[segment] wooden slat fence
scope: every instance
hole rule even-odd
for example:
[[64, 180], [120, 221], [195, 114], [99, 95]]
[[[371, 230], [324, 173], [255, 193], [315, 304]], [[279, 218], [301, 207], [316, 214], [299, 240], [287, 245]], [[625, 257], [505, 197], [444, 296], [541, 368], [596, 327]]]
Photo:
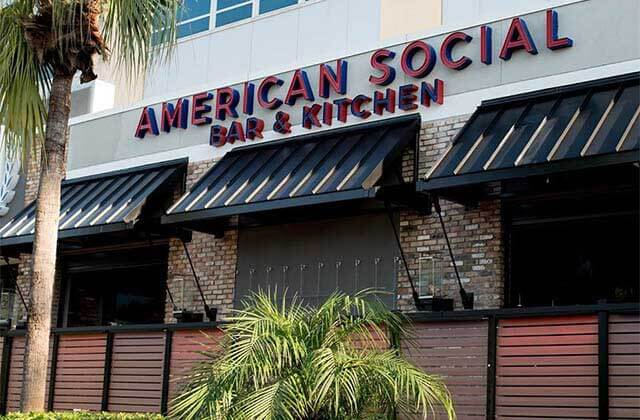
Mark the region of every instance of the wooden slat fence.
[[[420, 323], [414, 326], [410, 339], [405, 342], [403, 348], [404, 353], [418, 366], [430, 373], [440, 375], [448, 387], [453, 397], [457, 414], [459, 420], [485, 418], [486, 409], [487, 363], [487, 348], [488, 326], [487, 321], [453, 321], [445, 322]], [[438, 413], [438, 418], [445, 418], [442, 413]]]
[[159, 413], [161, 408], [164, 352], [166, 333], [161, 332], [139, 332], [114, 334], [108, 397], [108, 411], [121, 412], [146, 412]]
[[203, 361], [207, 359], [205, 352], [217, 349], [217, 345], [222, 335], [220, 330], [208, 329], [210, 330], [180, 330], [173, 333], [170, 367], [169, 399], [175, 398], [178, 394], [182, 385], [187, 378], [192, 368]]
[[496, 398], [496, 418], [503, 419], [530, 417], [539, 419], [550, 418], [598, 419], [598, 318], [592, 314], [586, 316], [563, 316], [502, 320], [498, 323]]
[[640, 317], [636, 315], [611, 315], [609, 319], [609, 413], [610, 419], [640, 419]]
[[[601, 306], [572, 313], [566, 310], [550, 309], [529, 312], [512, 310], [474, 311], [462, 314], [428, 314], [414, 318], [413, 337], [401, 344], [403, 352], [419, 366], [430, 373], [441, 375], [452, 394], [459, 419], [499, 418], [504, 419], [640, 419], [640, 318], [637, 307], [628, 305], [616, 310]], [[55, 366], [49, 368], [55, 379], [47, 389], [54, 390], [47, 406], [56, 410], [86, 409], [91, 410], [166, 412], [192, 367], [204, 359], [203, 351], [215, 349], [222, 333], [211, 323], [186, 325], [106, 327], [94, 329], [55, 329], [49, 356], [55, 355]], [[22, 386], [22, 370], [25, 342], [23, 334], [16, 332], [1, 338], [0, 370], [0, 411], [19, 411]]]
[[106, 334], [80, 334], [76, 335], [60, 335], [57, 359], [56, 376], [54, 390], [53, 409], [59, 411], [78, 409], [99, 411], [101, 407], [105, 361]]
[[7, 412], [19, 411], [20, 407], [20, 398], [22, 390], [22, 379], [25, 337], [15, 337], [12, 341], [12, 345], [10, 359], [10, 365], [8, 375], [8, 380], [6, 400]]

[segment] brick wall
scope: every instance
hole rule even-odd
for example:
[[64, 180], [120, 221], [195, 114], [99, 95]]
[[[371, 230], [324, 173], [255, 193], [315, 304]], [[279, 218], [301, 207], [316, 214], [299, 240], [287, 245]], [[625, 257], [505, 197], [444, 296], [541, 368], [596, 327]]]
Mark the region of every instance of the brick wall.
[[[503, 247], [500, 202], [498, 198], [480, 201], [478, 208], [468, 209], [452, 202], [442, 201], [445, 222], [463, 283], [468, 292], [475, 292], [475, 308], [493, 308], [501, 306], [503, 299]], [[191, 240], [187, 245], [208, 304], [218, 308], [220, 317], [224, 318], [233, 306], [235, 281], [237, 270], [238, 233], [236, 228], [229, 228], [222, 239], [209, 234], [194, 232]], [[462, 307], [453, 268], [449, 261], [445, 241], [436, 215], [421, 215], [413, 211], [407, 210], [400, 213], [400, 233], [402, 245], [408, 260], [412, 277], [417, 280], [419, 258], [435, 254], [441, 256], [445, 262], [445, 290], [448, 296], [454, 298], [457, 309]], [[202, 300], [196, 288], [190, 266], [181, 242], [177, 239], [171, 239], [168, 258], [168, 287], [178, 307], [199, 312], [203, 310]], [[469, 116], [461, 116], [425, 123], [420, 129], [420, 149], [419, 176], [423, 177], [431, 167], [446, 150], [455, 135], [464, 124]], [[415, 311], [404, 267], [399, 266], [398, 279], [398, 308], [405, 311]], [[190, 164], [187, 175], [187, 189], [213, 165], [212, 160]], [[28, 167], [27, 201], [33, 200], [37, 192], [37, 164]], [[25, 256], [20, 264], [19, 284], [24, 292], [28, 292], [28, 283], [31, 266], [29, 256]], [[402, 167], [405, 180], [410, 180], [413, 175], [413, 149], [408, 149], [403, 157]], [[165, 322], [174, 322], [172, 301], [167, 297]], [[21, 312], [21, 305], [16, 300], [16, 309]], [[56, 303], [59, 295], [59, 288], [56, 284]], [[57, 304], [54, 303], [54, 318], [57, 312]], [[492, 192], [499, 192], [496, 186]]]
[[[217, 238], [209, 234], [194, 232], [191, 240], [187, 245], [196, 272], [199, 278], [206, 299], [209, 306], [218, 308], [219, 317], [223, 317], [229, 314], [229, 310], [233, 307], [234, 290], [236, 273], [238, 233], [236, 229], [228, 229], [225, 233], [223, 238]], [[197, 290], [191, 269], [181, 241], [173, 238], [170, 243], [168, 262], [168, 276], [167, 283], [177, 305], [192, 311], [203, 312], [202, 300]], [[189, 189], [213, 164], [212, 160], [194, 163], [189, 165], [186, 183]], [[175, 322], [172, 312], [173, 308], [167, 297], [165, 317], [166, 322]]]
[[[441, 200], [444, 222], [449, 235], [462, 283], [468, 292], [475, 292], [475, 308], [496, 308], [501, 306], [503, 298], [503, 249], [501, 219], [501, 207], [499, 199], [481, 200], [477, 208], [467, 209], [461, 205]], [[436, 254], [445, 261], [444, 268], [445, 279], [444, 286], [446, 296], [454, 299], [457, 309], [462, 307], [455, 273], [449, 257], [444, 236], [436, 214], [424, 216], [412, 211], [402, 211], [400, 217], [400, 236], [412, 278], [417, 281], [418, 271], [418, 258]], [[445, 152], [456, 134], [462, 127], [469, 116], [461, 116], [428, 122], [421, 127], [419, 148], [420, 152], [419, 175], [422, 179], [433, 165]], [[398, 308], [405, 311], [415, 311], [410, 286], [403, 266], [398, 274]], [[413, 159], [413, 152], [407, 152], [403, 160], [403, 175], [405, 179], [412, 179], [412, 165], [405, 162]], [[499, 191], [495, 187], [491, 193], [495, 194]]]

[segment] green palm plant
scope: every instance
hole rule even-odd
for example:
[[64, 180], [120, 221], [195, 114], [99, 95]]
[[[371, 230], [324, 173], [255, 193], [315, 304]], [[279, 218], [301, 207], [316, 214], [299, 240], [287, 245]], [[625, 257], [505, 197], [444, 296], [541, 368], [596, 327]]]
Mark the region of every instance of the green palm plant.
[[[71, 89], [74, 76], [79, 72], [82, 83], [94, 80], [97, 76], [94, 71], [94, 58], [100, 56], [107, 61], [111, 57], [124, 75], [132, 79], [142, 74], [153, 59], [167, 57], [175, 38], [176, 12], [181, 0], [5, 0], [0, 2], [0, 124], [3, 128], [2, 145], [12, 151], [21, 150], [27, 155], [37, 144], [42, 151], [41, 157], [29, 299], [24, 382], [21, 402], [23, 411], [40, 411], [44, 409], [51, 308], [54, 280], [60, 204], [60, 187], [66, 171], [66, 152], [69, 134], [68, 123], [71, 105]], [[167, 44], [168, 48], [153, 49], [152, 36], [155, 42]], [[156, 51], [168, 54], [151, 54]]]
[[318, 308], [310, 308], [298, 299], [261, 292], [251, 296], [222, 327], [224, 334], [219, 349], [207, 352], [209, 359], [201, 365], [187, 378], [184, 390], [172, 403], [171, 413], [173, 417], [183, 419], [231, 419], [235, 420], [274, 419], [359, 419], [394, 418], [396, 411], [426, 418], [438, 408], [451, 419], [455, 418], [451, 396], [441, 380], [422, 371], [403, 358], [398, 349], [400, 340], [406, 333], [404, 317], [385, 308], [369, 290], [353, 296], [336, 293]]

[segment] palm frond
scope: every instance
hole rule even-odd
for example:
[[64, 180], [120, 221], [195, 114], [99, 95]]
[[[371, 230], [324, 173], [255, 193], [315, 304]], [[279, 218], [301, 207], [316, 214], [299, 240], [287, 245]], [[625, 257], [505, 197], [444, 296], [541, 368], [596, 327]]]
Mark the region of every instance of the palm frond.
[[170, 55], [176, 38], [176, 15], [180, 0], [108, 0], [104, 20], [104, 27], [103, 31], [106, 43], [112, 49], [116, 67], [133, 76], [143, 74], [155, 60], [167, 59]]
[[188, 420], [195, 419], [305, 419], [318, 418], [340, 420], [385, 418], [399, 409], [426, 417], [438, 409], [451, 419], [455, 418], [451, 396], [439, 377], [427, 374], [404, 359], [396, 348], [391, 348], [387, 334], [392, 333], [400, 338], [405, 332], [405, 318], [386, 309], [375, 296], [372, 290], [353, 296], [337, 293], [316, 309], [309, 308], [297, 299], [262, 291], [248, 298], [243, 309], [237, 311], [222, 328], [226, 336], [220, 353], [198, 369], [185, 390], [172, 404], [172, 413], [175, 417]]
[[46, 118], [46, 109], [43, 97], [48, 92], [51, 69], [41, 65], [34, 51], [29, 47], [23, 27], [23, 18], [33, 12], [34, 1], [24, 1], [18, 0], [9, 5], [0, 8], [0, 38], [2, 42], [0, 46], [0, 125], [4, 126], [2, 143], [12, 153], [19, 150], [26, 154], [43, 135]]

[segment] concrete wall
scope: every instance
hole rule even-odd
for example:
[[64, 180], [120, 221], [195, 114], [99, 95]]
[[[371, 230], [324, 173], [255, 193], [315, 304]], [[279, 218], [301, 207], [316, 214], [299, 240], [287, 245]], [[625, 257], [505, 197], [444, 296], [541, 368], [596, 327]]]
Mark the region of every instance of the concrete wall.
[[382, 41], [413, 33], [417, 33], [439, 27], [442, 23], [442, 0], [382, 0], [381, 5], [381, 14], [380, 37]]
[[145, 99], [163, 97], [187, 90], [198, 91], [217, 86], [229, 85], [348, 55], [372, 48], [377, 44], [379, 36], [380, 0], [322, 0], [305, 3], [295, 7], [253, 18], [248, 22], [233, 24], [179, 41], [171, 61], [151, 69], [145, 81], [144, 94]]
[[[441, 106], [421, 107], [420, 111], [423, 121], [430, 121], [471, 113], [483, 100], [609, 76], [636, 70], [640, 62], [639, 29], [634, 19], [640, 12], [640, 3], [634, 0], [619, 0], [615, 9], [603, 0], [573, 3], [559, 8], [561, 36], [570, 35], [575, 41], [573, 48], [551, 51], [545, 47], [546, 23], [544, 10], [523, 16], [538, 47], [539, 54], [532, 55], [520, 50], [508, 61], [500, 60], [497, 56], [511, 19], [492, 22], [494, 59], [491, 65], [480, 63], [479, 28], [476, 26], [464, 29], [475, 38], [471, 44], [456, 46], [456, 53], [468, 55], [474, 62], [462, 71], [451, 70], [438, 63], [426, 81], [432, 82], [435, 77], [445, 81], [445, 103]], [[135, 128], [140, 116], [141, 106], [130, 109], [75, 119], [72, 124], [69, 157], [70, 177], [86, 175], [186, 156], [195, 161], [218, 159], [231, 147], [214, 148], [208, 145], [209, 126], [190, 127], [186, 130], [176, 130], [140, 140], [134, 137]], [[346, 96], [352, 97], [362, 93], [371, 95], [378, 87], [368, 83], [371, 53], [349, 56], [349, 86]], [[207, 70], [192, 62], [188, 67], [193, 73], [171, 69], [159, 76], [158, 82], [169, 75], [176, 80], [207, 80], [198, 78]], [[293, 135], [310, 132], [299, 127], [304, 101], [300, 100], [293, 108], [286, 105], [280, 108], [292, 114]], [[296, 55], [285, 47], [276, 49], [287, 59], [281, 65], [289, 70], [296, 67]], [[421, 82], [399, 72], [396, 81], [388, 87], [397, 89], [402, 84]], [[437, 49], [448, 32], [432, 34], [424, 39]], [[256, 116], [268, 122], [273, 120], [274, 112], [256, 107]], [[216, 76], [216, 82], [210, 82], [206, 87], [211, 90], [225, 86], [224, 76]], [[305, 67], [315, 88], [317, 82], [318, 67], [314, 66]], [[278, 93], [282, 95], [293, 74], [289, 71], [278, 75], [286, 82]], [[309, 8], [331, 6], [332, 2], [319, 2], [296, 10], [300, 13]], [[400, 54], [405, 44], [388, 47]], [[159, 101], [151, 100], [146, 103], [154, 105], [159, 115]], [[266, 139], [279, 138], [273, 132], [266, 132]], [[201, 91], [187, 89], [182, 93], [186, 96]], [[611, 21], [617, 22], [617, 31], [611, 31]], [[177, 98], [167, 93], [163, 100], [171, 100]], [[267, 74], [276, 68], [262, 69]], [[262, 20], [256, 20], [255, 25], [264, 24]], [[229, 59], [246, 59], [237, 55]], [[236, 84], [235, 88], [242, 90], [242, 84]], [[349, 123], [361, 121], [350, 118]], [[342, 125], [336, 121], [332, 127]], [[329, 100], [337, 99], [335, 93]], [[240, 26], [232, 30], [243, 30]]]

